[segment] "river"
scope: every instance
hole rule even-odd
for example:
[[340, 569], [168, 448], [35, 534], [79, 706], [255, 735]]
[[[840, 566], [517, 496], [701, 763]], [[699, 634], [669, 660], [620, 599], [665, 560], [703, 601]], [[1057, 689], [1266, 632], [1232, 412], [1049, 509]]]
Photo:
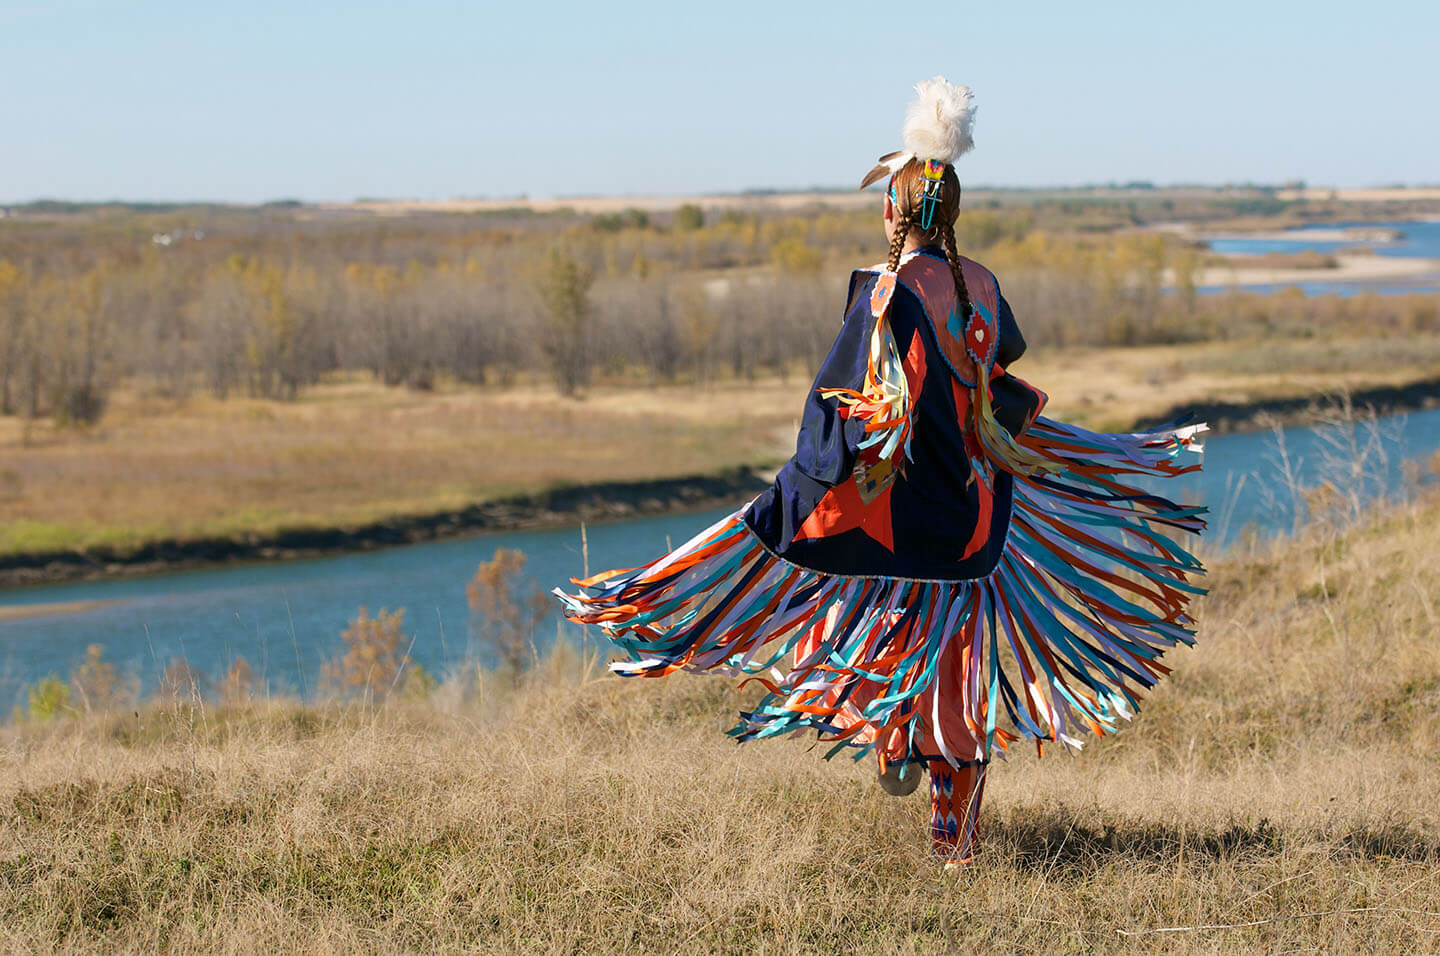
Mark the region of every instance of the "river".
[[[1246, 256], [1273, 253], [1291, 254], [1310, 252], [1329, 254], [1348, 252], [1364, 247], [1380, 257], [1440, 259], [1440, 220], [1414, 220], [1395, 222], [1355, 221], [1336, 225], [1294, 228], [1278, 235], [1214, 237], [1208, 241], [1212, 251], [1227, 255]], [[1323, 270], [1316, 270], [1316, 279], [1289, 283], [1245, 285], [1243, 291], [1264, 295], [1288, 288], [1297, 288], [1308, 296], [1332, 294], [1348, 297], [1364, 294], [1401, 295], [1440, 293], [1440, 272], [1399, 279], [1326, 280]], [[1336, 232], [1345, 230], [1396, 233], [1394, 241], [1372, 242], [1336, 237]], [[1202, 286], [1198, 291], [1204, 294], [1220, 294], [1232, 289], [1228, 286]]]
[[[24, 686], [44, 675], [69, 675], [92, 643], [101, 645], [108, 660], [149, 690], [170, 661], [182, 658], [201, 673], [219, 675], [240, 655], [251, 664], [257, 681], [274, 693], [313, 693], [325, 664], [342, 650], [340, 634], [359, 607], [403, 609], [411, 657], [435, 675], [450, 672], [470, 653], [465, 586], [479, 564], [501, 547], [523, 550], [528, 557], [527, 574], [548, 588], [583, 570], [579, 528], [484, 535], [323, 559], [41, 587], [0, 593], [0, 610], [49, 605], [60, 613], [0, 621], [0, 707], [20, 702]], [[1327, 479], [1365, 499], [1402, 494], [1410, 483], [1403, 461], [1419, 461], [1423, 472], [1440, 447], [1440, 409], [1350, 427], [1324, 426], [1285, 430], [1283, 445], [1300, 485]], [[1171, 496], [1203, 502], [1212, 509], [1212, 532], [1204, 547], [1211, 556], [1243, 534], [1276, 535], [1292, 530], [1297, 514], [1274, 433], [1214, 436], [1205, 442], [1205, 472], [1170, 483]], [[587, 531], [592, 570], [641, 563], [725, 514], [724, 509], [592, 526]]]

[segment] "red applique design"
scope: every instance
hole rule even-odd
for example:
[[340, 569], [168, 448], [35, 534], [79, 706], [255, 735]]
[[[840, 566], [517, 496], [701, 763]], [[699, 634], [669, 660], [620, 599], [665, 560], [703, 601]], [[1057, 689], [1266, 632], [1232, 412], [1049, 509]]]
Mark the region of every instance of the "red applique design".
[[998, 336], [995, 329], [983, 318], [978, 309], [973, 308], [965, 330], [965, 344], [970, 357], [981, 367], [989, 367], [994, 357]]

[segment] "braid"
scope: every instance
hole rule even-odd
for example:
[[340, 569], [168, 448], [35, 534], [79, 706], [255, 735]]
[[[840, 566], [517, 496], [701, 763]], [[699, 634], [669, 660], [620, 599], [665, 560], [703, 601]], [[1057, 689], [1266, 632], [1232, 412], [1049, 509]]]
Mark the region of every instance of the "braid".
[[960, 258], [957, 251], [952, 222], [946, 222], [941, 225], [940, 232], [947, 260], [950, 266], [954, 282], [960, 314], [963, 320], [968, 321], [973, 308], [968, 294], [968, 290], [964, 278]]
[[911, 212], [907, 211], [901, 212], [897, 211], [897, 217], [890, 245], [888, 260], [888, 269], [893, 272], [898, 271], [899, 263], [912, 223], [913, 217]]
[[[935, 210], [933, 226], [919, 236], [924, 242], [942, 242], [953, 279], [960, 313], [967, 321], [973, 307], [964, 278], [955, 240], [953, 225], [959, 209], [961, 187], [952, 165], [947, 165], [944, 170], [939, 193], [939, 208]], [[924, 188], [922, 176], [923, 162], [913, 158], [894, 174], [892, 182], [897, 217], [890, 246], [889, 269], [897, 270], [902, 251], [912, 229], [917, 226]]]

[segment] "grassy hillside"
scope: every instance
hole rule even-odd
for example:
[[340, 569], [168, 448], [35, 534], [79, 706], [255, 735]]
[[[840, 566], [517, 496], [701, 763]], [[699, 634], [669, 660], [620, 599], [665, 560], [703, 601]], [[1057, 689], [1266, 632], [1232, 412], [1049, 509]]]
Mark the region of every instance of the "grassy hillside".
[[926, 861], [924, 798], [888, 799], [872, 781], [869, 764], [824, 763], [807, 740], [736, 746], [721, 734], [742, 699], [718, 679], [619, 682], [569, 660], [552, 660], [523, 688], [452, 680], [424, 700], [308, 709], [278, 700], [227, 708], [181, 704], [0, 731], [0, 950], [258, 951], [737, 952], [1125, 951], [1130, 952], [1432, 951], [1440, 947], [1440, 829], [1433, 809], [1440, 784], [1440, 502], [1430, 500], [1343, 530], [1320, 527], [1281, 549], [1240, 554], [1213, 569], [1199, 649], [1175, 654], [1176, 673], [1121, 734], [1075, 754], [1021, 755], [995, 768], [982, 821], [987, 843], [976, 865], [948, 875]]

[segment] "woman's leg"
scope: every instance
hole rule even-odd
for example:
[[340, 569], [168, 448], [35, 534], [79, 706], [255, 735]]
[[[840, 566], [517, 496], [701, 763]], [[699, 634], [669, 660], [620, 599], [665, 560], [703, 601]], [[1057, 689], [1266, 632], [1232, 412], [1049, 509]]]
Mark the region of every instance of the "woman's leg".
[[964, 761], [958, 768], [941, 759], [929, 762], [931, 805], [931, 845], [933, 858], [948, 864], [965, 864], [972, 860], [979, 838], [977, 824], [988, 761]]

